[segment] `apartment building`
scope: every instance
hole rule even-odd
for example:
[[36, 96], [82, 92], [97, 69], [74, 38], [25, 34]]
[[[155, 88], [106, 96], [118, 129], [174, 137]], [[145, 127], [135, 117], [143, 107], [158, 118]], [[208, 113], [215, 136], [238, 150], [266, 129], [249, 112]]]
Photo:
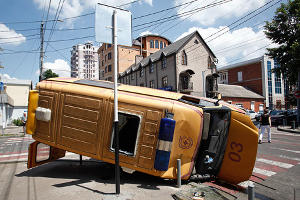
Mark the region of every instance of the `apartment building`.
[[[163, 48], [167, 46], [172, 43], [168, 39], [162, 36], [154, 35], [145, 35], [137, 38], [133, 40], [132, 46], [128, 46], [118, 45], [117, 51], [118, 53], [117, 57], [118, 61], [117, 66], [118, 64], [118, 73], [122, 73], [129, 67], [136, 62], [138, 62], [144, 58]], [[99, 79], [104, 80], [113, 81], [113, 76], [114, 62], [113, 58], [114, 54], [113, 49], [113, 45], [109, 44], [103, 43], [98, 51], [99, 57], [99, 69], [100, 73], [99, 75]]]
[[98, 58], [98, 53], [97, 55], [98, 47], [93, 45], [91, 42], [86, 42], [88, 43], [82, 44], [74, 45], [71, 52], [71, 77], [84, 79], [97, 80], [99, 79]]
[[119, 74], [119, 82], [125, 84], [147, 87], [178, 92], [199, 96], [211, 96], [211, 91], [217, 91], [216, 85], [214, 83], [216, 72], [216, 57], [197, 31], [196, 31], [150, 55], [139, 62], [131, 66], [122, 73]]
[[274, 72], [273, 74], [271, 70], [279, 66], [279, 64], [271, 58], [265, 55], [260, 57], [242, 62], [227, 66], [218, 69], [219, 75], [220, 76], [218, 82], [221, 83], [233, 85], [239, 85], [244, 87], [264, 97], [265, 99], [264, 106], [270, 109], [281, 109], [285, 107], [285, 88], [284, 81], [282, 75], [276, 75]]

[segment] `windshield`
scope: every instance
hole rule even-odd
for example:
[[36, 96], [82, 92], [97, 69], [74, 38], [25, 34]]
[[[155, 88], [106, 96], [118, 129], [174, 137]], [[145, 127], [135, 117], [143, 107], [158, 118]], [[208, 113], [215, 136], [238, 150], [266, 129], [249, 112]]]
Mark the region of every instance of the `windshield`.
[[270, 115], [279, 115], [284, 114], [284, 111], [280, 110], [274, 110], [272, 111], [271, 111]]

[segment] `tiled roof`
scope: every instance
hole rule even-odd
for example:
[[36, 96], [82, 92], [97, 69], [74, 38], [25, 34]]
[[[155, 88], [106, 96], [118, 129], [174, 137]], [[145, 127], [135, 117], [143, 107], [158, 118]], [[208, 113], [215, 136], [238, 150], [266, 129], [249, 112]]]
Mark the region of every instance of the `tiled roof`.
[[236, 85], [218, 84], [218, 90], [222, 95], [222, 97], [228, 97], [245, 98], [260, 99], [264, 99], [264, 97], [242, 86]]

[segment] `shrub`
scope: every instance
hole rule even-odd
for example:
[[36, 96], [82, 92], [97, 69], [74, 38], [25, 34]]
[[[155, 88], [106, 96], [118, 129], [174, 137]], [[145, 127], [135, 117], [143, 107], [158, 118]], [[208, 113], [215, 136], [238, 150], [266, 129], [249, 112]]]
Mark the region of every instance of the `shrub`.
[[23, 126], [22, 120], [19, 118], [18, 119], [14, 119], [12, 122], [14, 125], [19, 126]]

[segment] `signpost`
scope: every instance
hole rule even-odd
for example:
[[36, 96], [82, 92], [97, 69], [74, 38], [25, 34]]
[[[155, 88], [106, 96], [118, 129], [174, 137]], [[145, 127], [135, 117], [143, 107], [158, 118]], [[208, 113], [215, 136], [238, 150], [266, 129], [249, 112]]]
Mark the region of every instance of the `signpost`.
[[131, 12], [115, 7], [110, 6], [103, 4], [98, 3], [96, 6], [95, 21], [95, 33], [97, 42], [106, 43], [112, 43], [114, 47], [114, 126], [115, 148], [115, 174], [116, 194], [120, 194], [120, 179], [119, 156], [119, 142], [118, 119], [118, 101], [117, 76], [118, 71], [117, 52], [117, 44], [131, 46], [132, 41], [131, 38]]

